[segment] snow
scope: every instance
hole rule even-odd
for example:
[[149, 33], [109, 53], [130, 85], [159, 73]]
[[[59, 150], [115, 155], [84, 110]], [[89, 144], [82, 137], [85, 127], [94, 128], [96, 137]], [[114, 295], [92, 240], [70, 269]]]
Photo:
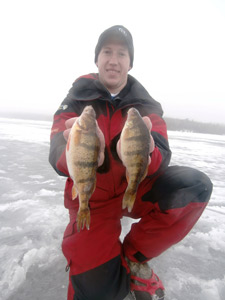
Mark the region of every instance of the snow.
[[[0, 153], [1, 157], [0, 166], [0, 189], [1, 193], [0, 204], [0, 300], [22, 300], [34, 299], [57, 300], [66, 299], [68, 276], [64, 271], [66, 262], [61, 251], [61, 242], [63, 233], [68, 221], [68, 214], [63, 205], [63, 194], [65, 178], [58, 176], [48, 163], [49, 138], [51, 123], [44, 121], [21, 120], [0, 118]], [[176, 164], [192, 166], [201, 170], [208, 174], [214, 185], [213, 193], [208, 206], [196, 225], [183, 241], [169, 249], [164, 253], [151, 261], [151, 265], [164, 283], [168, 300], [190, 299], [195, 300], [223, 300], [225, 292], [225, 224], [224, 220], [225, 212], [225, 136], [199, 134], [187, 132], [169, 132], [170, 145], [173, 151], [172, 165]], [[121, 240], [130, 229], [131, 220], [127, 218], [122, 219], [123, 228]]]

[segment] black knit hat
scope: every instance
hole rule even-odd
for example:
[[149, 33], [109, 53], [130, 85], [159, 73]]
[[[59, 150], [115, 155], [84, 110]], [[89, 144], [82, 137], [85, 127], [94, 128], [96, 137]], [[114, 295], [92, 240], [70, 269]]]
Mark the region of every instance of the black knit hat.
[[130, 58], [130, 64], [131, 68], [133, 66], [134, 52], [133, 41], [131, 33], [123, 26], [121, 25], [115, 25], [105, 30], [100, 36], [97, 44], [95, 50], [95, 63], [97, 62], [98, 56], [104, 44], [111, 38], [115, 38], [121, 40], [127, 44], [125, 45], [127, 45]]

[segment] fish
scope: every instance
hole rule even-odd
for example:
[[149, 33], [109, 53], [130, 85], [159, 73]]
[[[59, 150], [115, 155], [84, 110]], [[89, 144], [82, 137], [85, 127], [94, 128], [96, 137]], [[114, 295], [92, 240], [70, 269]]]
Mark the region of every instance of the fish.
[[128, 184], [123, 197], [122, 204], [122, 209], [128, 209], [128, 213], [132, 211], [134, 205], [139, 184], [143, 181], [147, 174], [148, 170], [150, 149], [150, 133], [138, 110], [132, 107], [128, 110], [127, 115], [127, 119], [122, 130], [120, 139], [121, 141], [121, 159], [123, 164], [126, 168], [126, 176]]
[[70, 176], [73, 181], [72, 194], [72, 200], [79, 198], [79, 207], [76, 220], [78, 233], [86, 227], [89, 231], [90, 227], [90, 216], [89, 201], [96, 188], [96, 173], [98, 166], [98, 162], [100, 151], [100, 141], [97, 132], [97, 127], [96, 114], [92, 106], [86, 106], [81, 115], [77, 118], [72, 127], [69, 135], [66, 147], [66, 160], [69, 173]]

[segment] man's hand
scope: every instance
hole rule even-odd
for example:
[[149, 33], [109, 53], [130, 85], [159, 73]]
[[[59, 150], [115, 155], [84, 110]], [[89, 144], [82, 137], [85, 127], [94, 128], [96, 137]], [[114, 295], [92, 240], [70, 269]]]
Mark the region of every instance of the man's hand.
[[[98, 161], [98, 167], [102, 165], [104, 161], [105, 155], [104, 156], [105, 145], [105, 141], [104, 136], [97, 123], [97, 134], [99, 138], [100, 142], [100, 151]], [[63, 135], [66, 141], [67, 141], [70, 133], [71, 128], [78, 118], [79, 117], [73, 117], [75, 118], [71, 118], [65, 121], [65, 125], [67, 129], [65, 131], [64, 129]]]
[[65, 121], [65, 125], [67, 129], [65, 131], [64, 129], [63, 135], [66, 141], [68, 140], [69, 134], [72, 127], [75, 122], [78, 118], [79, 117], [73, 117], [75, 118], [71, 118]]
[[[155, 146], [154, 140], [151, 134], [152, 124], [150, 120], [147, 116], [145, 116], [142, 118], [146, 125], [149, 130], [150, 138], [150, 150], [149, 155], [151, 154], [154, 150]], [[121, 153], [121, 141], [119, 138], [119, 141], [117, 143], [117, 153], [120, 159], [122, 160]], [[150, 155], [149, 158], [149, 163], [150, 165], [151, 161]]]
[[150, 151], [149, 155], [150, 154], [154, 151], [155, 145], [154, 139], [153, 138], [151, 134], [152, 124], [150, 119], [146, 116], [144, 118], [143, 116], [143, 121], [144, 121], [146, 125], [149, 130], [150, 136]]

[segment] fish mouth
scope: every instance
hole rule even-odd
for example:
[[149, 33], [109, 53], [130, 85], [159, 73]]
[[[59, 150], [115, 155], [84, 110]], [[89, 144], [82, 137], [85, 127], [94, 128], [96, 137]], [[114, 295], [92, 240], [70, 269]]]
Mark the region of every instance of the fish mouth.
[[90, 115], [91, 116], [95, 117], [96, 115], [94, 110], [92, 106], [90, 105], [88, 106], [86, 106], [83, 111], [83, 113], [86, 113]]
[[133, 116], [139, 114], [138, 110], [133, 107], [129, 109], [127, 113], [129, 114], [127, 115]]

